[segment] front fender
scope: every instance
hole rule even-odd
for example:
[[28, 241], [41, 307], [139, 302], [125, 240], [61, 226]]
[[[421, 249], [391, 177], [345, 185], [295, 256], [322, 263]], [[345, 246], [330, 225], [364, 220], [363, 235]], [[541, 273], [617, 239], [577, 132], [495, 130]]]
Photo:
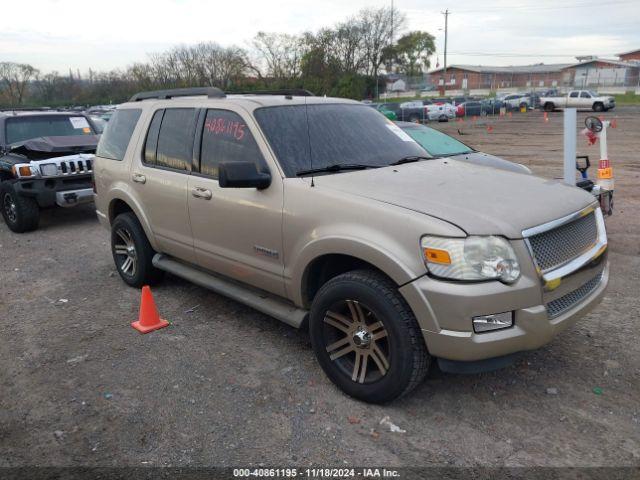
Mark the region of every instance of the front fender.
[[347, 255], [369, 263], [387, 275], [398, 285], [406, 284], [420, 275], [394, 254], [378, 245], [367, 242], [359, 238], [330, 236], [311, 241], [300, 251], [294, 267], [291, 271], [290, 296], [296, 305], [303, 305], [303, 290], [305, 282], [305, 275], [309, 266], [317, 259], [323, 256], [333, 254]]

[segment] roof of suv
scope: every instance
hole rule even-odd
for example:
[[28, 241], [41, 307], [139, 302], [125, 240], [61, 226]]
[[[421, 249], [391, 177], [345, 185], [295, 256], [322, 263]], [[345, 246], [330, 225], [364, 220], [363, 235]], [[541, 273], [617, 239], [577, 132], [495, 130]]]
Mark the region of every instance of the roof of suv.
[[58, 111], [46, 110], [5, 110], [0, 112], [0, 118], [7, 118], [19, 116], [21, 117], [30, 116], [84, 116], [83, 112]]
[[206, 96], [189, 96], [177, 97], [169, 99], [149, 99], [122, 104], [123, 107], [140, 107], [144, 105], [155, 105], [160, 104], [164, 106], [174, 105], [200, 107], [210, 105], [214, 105], [219, 107], [221, 103], [227, 103], [235, 105], [239, 105], [251, 110], [261, 107], [270, 106], [302, 105], [307, 104], [337, 104], [335, 103], [362, 105], [361, 103], [354, 100], [331, 97], [301, 96], [272, 95], [230, 94], [225, 97], [217, 98], [210, 98]]

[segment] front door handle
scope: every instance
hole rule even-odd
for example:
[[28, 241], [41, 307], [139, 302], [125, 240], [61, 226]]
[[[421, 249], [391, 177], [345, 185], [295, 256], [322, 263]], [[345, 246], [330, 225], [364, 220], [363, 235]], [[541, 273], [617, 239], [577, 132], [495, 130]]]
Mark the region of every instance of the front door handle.
[[194, 197], [206, 200], [210, 200], [212, 198], [212, 194], [211, 190], [199, 187], [196, 187], [191, 190], [191, 192]]
[[143, 184], [146, 183], [146, 177], [143, 175], [139, 173], [135, 173], [132, 175], [132, 179], [134, 182]]

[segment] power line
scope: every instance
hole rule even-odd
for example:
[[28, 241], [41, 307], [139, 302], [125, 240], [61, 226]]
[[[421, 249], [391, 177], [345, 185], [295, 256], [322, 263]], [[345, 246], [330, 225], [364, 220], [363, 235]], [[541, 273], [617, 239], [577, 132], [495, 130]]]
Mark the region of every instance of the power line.
[[599, 8], [608, 7], [613, 5], [630, 4], [637, 4], [637, 1], [633, 0], [609, 0], [611, 1], [583, 3], [570, 5], [549, 5], [545, 6], [533, 5], [511, 5], [503, 7], [498, 7], [478, 9], [461, 9], [456, 11], [460, 13], [483, 13], [500, 11], [509, 12], [516, 10], [545, 10], [568, 9], [587, 7], [601, 7]]
[[[450, 52], [450, 55], [480, 56], [512, 57], [573, 57], [580, 56], [582, 55], [574, 53], [551, 54], [521, 53], [511, 53], [489, 52]], [[617, 56], [617, 54], [602, 54], [587, 53], [581, 56], [595, 56], [602, 58], [608, 56]]]

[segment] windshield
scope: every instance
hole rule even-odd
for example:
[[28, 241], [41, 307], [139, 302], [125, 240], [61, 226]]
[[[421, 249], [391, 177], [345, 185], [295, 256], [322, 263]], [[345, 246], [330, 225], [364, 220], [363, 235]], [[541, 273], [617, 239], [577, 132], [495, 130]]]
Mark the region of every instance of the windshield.
[[49, 116], [18, 116], [6, 119], [6, 144], [14, 144], [35, 138], [51, 136], [61, 136], [90, 135], [95, 133], [87, 120], [84, 116], [47, 115]]
[[426, 152], [409, 136], [378, 112], [364, 105], [346, 104], [310, 104], [259, 108], [255, 112], [256, 118], [287, 176], [292, 177], [300, 171], [338, 165], [386, 166], [406, 156], [425, 156]]
[[402, 126], [400, 127], [430, 154], [434, 156], [438, 156], [464, 154], [473, 152], [474, 150], [450, 136], [431, 128], [418, 125], [413, 125], [409, 126]]

